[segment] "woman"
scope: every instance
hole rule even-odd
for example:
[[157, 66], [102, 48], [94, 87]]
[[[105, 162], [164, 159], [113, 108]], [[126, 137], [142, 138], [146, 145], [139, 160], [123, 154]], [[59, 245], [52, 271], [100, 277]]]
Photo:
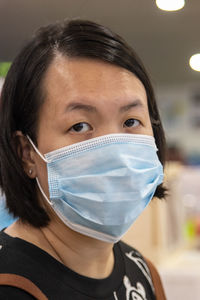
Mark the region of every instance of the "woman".
[[[0, 180], [1, 187], [6, 196], [7, 206], [10, 212], [20, 219], [0, 233], [1, 250], [0, 255], [0, 296], [5, 299], [33, 299], [33, 295], [38, 299], [124, 299], [155, 299], [155, 289], [149, 269], [145, 260], [136, 250], [119, 241], [154, 195], [162, 199], [166, 190], [162, 187], [165, 143], [164, 135], [152, 88], [144, 68], [134, 52], [120, 37], [101, 25], [87, 21], [75, 21], [53, 24], [39, 30], [14, 61], [9, 71], [2, 91], [0, 119], [1, 119]], [[164, 294], [156, 298], [164, 299]]]

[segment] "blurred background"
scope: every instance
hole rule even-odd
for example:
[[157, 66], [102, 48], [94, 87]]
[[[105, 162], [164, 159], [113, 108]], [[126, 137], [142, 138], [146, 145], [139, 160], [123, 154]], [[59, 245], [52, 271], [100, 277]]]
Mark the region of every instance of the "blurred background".
[[[165, 183], [169, 190], [166, 200], [161, 201], [154, 199], [151, 204], [134, 224], [124, 238], [126, 242], [137, 248], [157, 265], [165, 287], [168, 300], [187, 299], [195, 300], [200, 299], [200, 72], [191, 69], [191, 56], [200, 52], [200, 41], [199, 37], [200, 29], [200, 0], [180, 1], [179, 11], [175, 5], [176, 0], [169, 1], [139, 0], [42, 0], [0, 0], [0, 91], [3, 84], [5, 75], [12, 61], [18, 52], [38, 27], [59, 20], [69, 18], [82, 18], [95, 21], [107, 26], [125, 38], [136, 51], [143, 61], [149, 73], [154, 86], [158, 103], [166, 134], [168, 147], [167, 160], [165, 171]], [[0, 228], [8, 226], [13, 220], [5, 208], [4, 195], [0, 199]], [[171, 3], [175, 6], [167, 10], [159, 9]], [[200, 70], [198, 64], [195, 68]]]

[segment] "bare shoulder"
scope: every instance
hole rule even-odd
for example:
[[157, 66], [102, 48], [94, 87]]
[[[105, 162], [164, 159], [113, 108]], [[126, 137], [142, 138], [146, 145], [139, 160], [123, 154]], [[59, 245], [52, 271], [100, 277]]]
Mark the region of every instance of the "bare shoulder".
[[39, 228], [35, 228], [32, 226], [28, 224], [23, 223], [18, 220], [4, 230], [5, 233], [12, 237], [16, 237], [26, 241], [35, 245], [41, 248], [43, 248], [44, 241], [44, 237], [40, 229]]

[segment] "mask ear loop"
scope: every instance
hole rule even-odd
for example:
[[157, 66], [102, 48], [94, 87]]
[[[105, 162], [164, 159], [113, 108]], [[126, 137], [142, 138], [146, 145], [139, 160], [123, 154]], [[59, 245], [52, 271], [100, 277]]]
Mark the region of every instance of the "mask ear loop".
[[26, 136], [27, 138], [34, 149], [41, 158], [41, 159], [47, 163], [48, 163], [48, 161], [41, 153], [37, 148], [33, 142], [32, 142], [31, 138], [27, 135]]
[[[30, 143], [36, 152], [41, 158], [41, 159], [47, 163], [48, 163], [48, 161], [40, 152], [34, 144], [28, 135], [25, 136], [28, 138], [28, 139]], [[48, 198], [44, 192], [39, 182], [38, 177], [36, 177], [36, 181], [40, 191], [47, 202], [52, 206], [53, 204]]]
[[41, 186], [37, 177], [36, 176], [36, 181], [40, 191], [47, 202], [52, 206], [53, 206], [53, 204], [48, 198], [44, 192]]

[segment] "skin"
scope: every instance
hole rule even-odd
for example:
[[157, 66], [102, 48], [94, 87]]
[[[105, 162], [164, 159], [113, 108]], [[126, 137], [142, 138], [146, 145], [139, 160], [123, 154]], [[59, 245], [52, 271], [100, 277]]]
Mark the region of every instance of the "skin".
[[[148, 109], [146, 91], [140, 80], [127, 70], [98, 60], [86, 59], [70, 59], [58, 54], [51, 64], [46, 73], [43, 82], [43, 87], [45, 94], [45, 100], [40, 110], [38, 124], [37, 140], [39, 151], [44, 154], [59, 148], [92, 138], [113, 133], [123, 133], [153, 135]], [[38, 190], [36, 197], [39, 197], [40, 203], [44, 206], [51, 218], [50, 224], [46, 228], [38, 229], [18, 221], [5, 230], [11, 236], [19, 237], [41, 248], [65, 265], [82, 275], [94, 278], [105, 278], [111, 273], [114, 265], [113, 244], [100, 241], [80, 234], [67, 227], [58, 217]], [[25, 171], [29, 177], [33, 178], [37, 177], [45, 193], [49, 198], [46, 163], [42, 160], [21, 132], [17, 132], [16, 136], [19, 142], [19, 154], [23, 162]], [[28, 174], [31, 168], [33, 174]]]

